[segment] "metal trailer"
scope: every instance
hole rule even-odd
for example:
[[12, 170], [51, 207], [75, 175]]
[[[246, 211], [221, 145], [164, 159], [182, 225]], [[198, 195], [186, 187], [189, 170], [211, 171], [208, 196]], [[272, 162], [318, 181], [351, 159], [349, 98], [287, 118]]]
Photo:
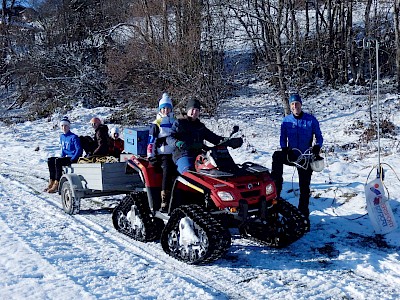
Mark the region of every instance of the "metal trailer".
[[145, 191], [145, 186], [139, 174], [128, 168], [126, 162], [114, 162], [112, 163], [78, 163], [64, 168], [64, 173], [60, 180], [59, 188], [58, 192], [61, 196], [61, 200], [64, 211], [70, 215], [79, 214], [80, 210], [81, 199], [87, 198], [123, 194], [127, 194], [136, 191]]

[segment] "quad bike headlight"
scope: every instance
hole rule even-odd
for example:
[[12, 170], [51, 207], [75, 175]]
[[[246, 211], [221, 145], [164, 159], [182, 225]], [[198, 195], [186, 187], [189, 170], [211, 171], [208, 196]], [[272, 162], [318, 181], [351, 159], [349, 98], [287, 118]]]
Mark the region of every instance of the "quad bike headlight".
[[231, 193], [224, 191], [220, 191], [218, 192], [217, 193], [218, 197], [223, 201], [233, 201], [234, 199], [233, 195]]
[[270, 183], [270, 185], [269, 183], [266, 187], [266, 195], [270, 195], [270, 194], [274, 193], [274, 188], [273, 184]]

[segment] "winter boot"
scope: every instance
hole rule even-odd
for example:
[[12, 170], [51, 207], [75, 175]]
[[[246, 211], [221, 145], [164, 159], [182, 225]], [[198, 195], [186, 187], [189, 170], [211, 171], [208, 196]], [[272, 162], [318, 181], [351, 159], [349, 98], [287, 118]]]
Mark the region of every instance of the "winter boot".
[[47, 190], [49, 191], [46, 192], [50, 193], [54, 193], [58, 191], [59, 183], [59, 181], [55, 180], [51, 188]]
[[162, 190], [161, 193], [161, 210], [162, 212], [166, 212], [168, 208], [167, 208], [169, 203], [170, 193], [170, 191], [164, 190]]
[[53, 179], [49, 179], [49, 181], [48, 185], [44, 190], [44, 192], [47, 192], [50, 188], [51, 190], [52, 185], [53, 187], [54, 181]]

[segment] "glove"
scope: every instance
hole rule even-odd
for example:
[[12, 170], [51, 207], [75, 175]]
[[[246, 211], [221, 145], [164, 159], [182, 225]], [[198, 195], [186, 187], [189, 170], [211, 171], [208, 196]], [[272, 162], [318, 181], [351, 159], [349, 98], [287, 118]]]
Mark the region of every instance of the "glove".
[[176, 147], [180, 150], [187, 150], [187, 144], [185, 142], [181, 141], [177, 141], [175, 145], [176, 145]]
[[240, 137], [236, 138], [231, 138], [228, 142], [228, 146], [232, 147], [234, 149], [241, 147], [243, 143], [243, 139]]
[[193, 143], [190, 147], [190, 149], [195, 150], [201, 150], [203, 147], [203, 143], [201, 142], [197, 142]]
[[319, 155], [321, 148], [319, 145], [314, 145], [312, 148], [312, 152], [315, 156], [319, 156]]
[[287, 147], [283, 147], [281, 150], [284, 156], [286, 157], [289, 151], [289, 148]]

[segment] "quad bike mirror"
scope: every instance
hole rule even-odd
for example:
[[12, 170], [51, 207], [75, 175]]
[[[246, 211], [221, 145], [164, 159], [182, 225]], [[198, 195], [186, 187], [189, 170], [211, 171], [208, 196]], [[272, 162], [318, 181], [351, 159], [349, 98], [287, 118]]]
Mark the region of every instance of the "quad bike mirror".
[[229, 135], [231, 136], [239, 131], [239, 127], [240, 126], [237, 125], [233, 126], [232, 133]]

